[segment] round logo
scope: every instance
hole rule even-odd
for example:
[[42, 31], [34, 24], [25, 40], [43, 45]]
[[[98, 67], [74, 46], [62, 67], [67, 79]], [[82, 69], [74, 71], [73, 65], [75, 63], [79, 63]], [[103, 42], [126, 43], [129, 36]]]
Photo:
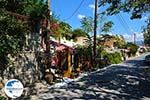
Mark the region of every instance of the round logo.
[[7, 81], [5, 84], [4, 90], [7, 96], [11, 98], [17, 98], [21, 96], [23, 91], [23, 85], [19, 80], [15, 79], [10, 79], [12, 80]]

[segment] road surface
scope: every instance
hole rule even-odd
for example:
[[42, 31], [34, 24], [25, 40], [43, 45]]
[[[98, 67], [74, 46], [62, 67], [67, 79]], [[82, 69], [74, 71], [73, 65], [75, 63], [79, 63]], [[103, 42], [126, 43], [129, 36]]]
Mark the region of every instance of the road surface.
[[150, 53], [147, 53], [129, 60], [117, 65], [112, 65], [108, 67], [98, 71], [91, 73], [86, 76], [83, 77], [79, 80], [71, 83], [66, 86], [59, 88], [50, 89], [50, 90], [44, 93], [40, 93], [38, 96], [38, 99], [41, 100], [86, 100], [84, 99], [89, 100], [89, 99], [96, 100], [150, 100], [150, 78], [147, 73], [146, 68], [150, 67], [150, 65], [146, 64], [145, 65], [144, 59], [145, 55], [150, 54]]

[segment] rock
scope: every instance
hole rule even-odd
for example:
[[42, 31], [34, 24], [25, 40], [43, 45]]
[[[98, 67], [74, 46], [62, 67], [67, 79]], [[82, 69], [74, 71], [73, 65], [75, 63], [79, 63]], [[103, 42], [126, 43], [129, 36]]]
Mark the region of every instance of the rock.
[[4, 88], [3, 88], [1, 89], [0, 90], [0, 96], [2, 96], [6, 98], [8, 97], [5, 95]]
[[4, 86], [4, 85], [1, 81], [0, 83], [0, 88], [1, 90]]
[[46, 73], [45, 77], [44, 77], [46, 81], [48, 84], [52, 84], [54, 76], [52, 76], [54, 75], [50, 73]]
[[38, 97], [35, 95], [31, 95], [30, 98], [30, 100], [38, 100]]

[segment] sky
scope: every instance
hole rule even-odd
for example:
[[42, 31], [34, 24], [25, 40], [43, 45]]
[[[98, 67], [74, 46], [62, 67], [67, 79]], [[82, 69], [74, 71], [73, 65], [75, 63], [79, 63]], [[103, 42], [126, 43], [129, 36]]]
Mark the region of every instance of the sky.
[[[64, 21], [68, 23], [72, 26], [73, 29], [77, 28], [81, 28], [81, 24], [80, 21], [83, 17], [87, 17], [89, 16], [93, 17], [94, 15], [94, 1], [96, 0], [51, 0], [51, 6], [50, 8], [52, 12], [58, 16], [61, 21]], [[111, 31], [107, 34], [116, 34], [123, 35], [126, 40], [129, 41], [133, 42], [134, 36], [133, 38], [133, 33], [137, 34], [136, 35], [136, 41], [143, 41], [142, 27], [145, 23], [148, 17], [146, 16], [145, 16], [141, 19], [130, 20], [130, 14], [124, 13], [120, 13], [119, 15], [115, 15], [106, 17], [107, 22], [108, 21], [111, 20], [114, 24]], [[105, 9], [103, 8], [99, 8], [98, 11], [99, 13]], [[82, 4], [79, 8], [79, 6], [82, 1], [84, 2]], [[77, 10], [76, 13], [75, 12], [74, 14], [75, 10]], [[100, 34], [102, 33], [98, 33], [96, 34]]]

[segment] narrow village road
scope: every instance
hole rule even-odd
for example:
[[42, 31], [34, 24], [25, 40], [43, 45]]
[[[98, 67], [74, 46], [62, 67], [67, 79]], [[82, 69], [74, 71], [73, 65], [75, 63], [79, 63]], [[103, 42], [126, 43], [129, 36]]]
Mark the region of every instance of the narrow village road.
[[144, 61], [144, 59], [145, 55], [150, 54], [150, 53], [147, 53], [129, 60], [117, 65], [112, 65], [108, 67], [98, 71], [94, 72], [91, 73], [86, 76], [83, 77], [79, 80], [71, 83], [66, 86], [59, 88], [50, 89], [48, 92], [39, 94], [38, 96], [40, 100], [75, 100], [80, 99], [87, 100], [91, 99], [95, 100], [150, 100], [150, 75], [150, 70], [149, 72], [145, 69], [149, 67], [150, 67], [150, 65], [146, 64]]

